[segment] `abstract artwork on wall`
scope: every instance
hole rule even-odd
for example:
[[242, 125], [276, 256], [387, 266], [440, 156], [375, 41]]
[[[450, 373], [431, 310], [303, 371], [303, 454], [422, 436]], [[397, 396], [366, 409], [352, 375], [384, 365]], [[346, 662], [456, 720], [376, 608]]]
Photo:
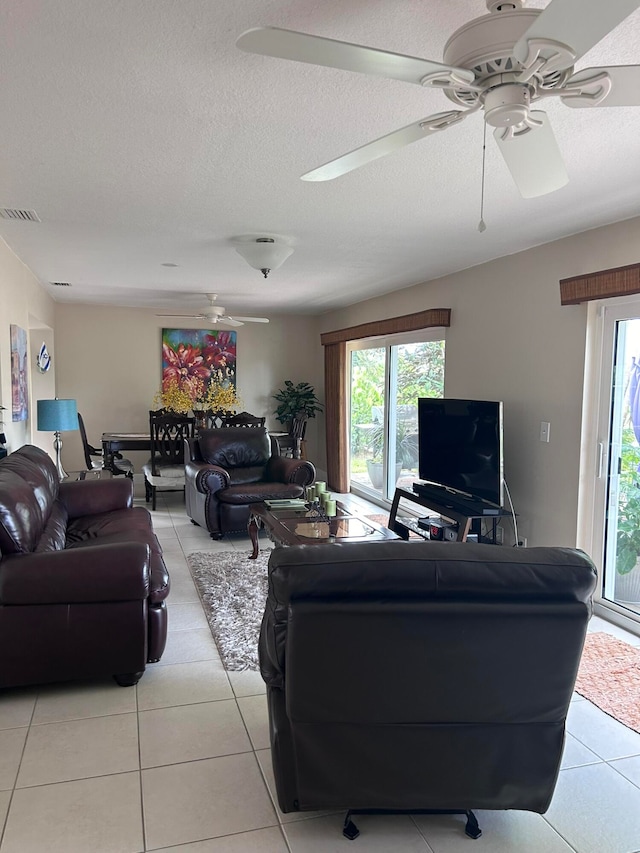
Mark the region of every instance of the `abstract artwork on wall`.
[[12, 421], [23, 421], [27, 419], [28, 415], [27, 364], [27, 335], [25, 330], [16, 325], [10, 324], [11, 381], [12, 395]]
[[225, 386], [236, 386], [236, 331], [228, 331], [188, 329], [162, 329], [162, 388], [164, 392], [171, 383], [176, 382], [179, 388], [188, 392], [192, 400], [204, 397], [211, 384], [215, 383]]

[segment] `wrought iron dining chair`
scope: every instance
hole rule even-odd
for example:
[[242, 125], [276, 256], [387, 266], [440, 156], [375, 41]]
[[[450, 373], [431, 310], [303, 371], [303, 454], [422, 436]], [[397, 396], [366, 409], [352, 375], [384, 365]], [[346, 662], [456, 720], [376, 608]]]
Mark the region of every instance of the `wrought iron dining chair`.
[[[88, 441], [84, 421], [82, 415], [78, 412], [78, 424], [82, 442], [86, 468], [87, 472], [102, 470], [104, 467], [104, 458], [102, 450], [94, 447]], [[130, 460], [123, 458], [121, 453], [113, 453], [113, 460], [110, 469], [114, 475], [122, 474], [133, 480], [133, 475], [134, 467]]]
[[151, 456], [149, 462], [143, 466], [145, 481], [145, 499], [152, 502], [152, 510], [156, 510], [156, 491], [184, 491], [185, 483], [184, 458], [184, 440], [194, 438], [195, 418], [179, 414], [161, 413], [150, 411], [150, 442]]

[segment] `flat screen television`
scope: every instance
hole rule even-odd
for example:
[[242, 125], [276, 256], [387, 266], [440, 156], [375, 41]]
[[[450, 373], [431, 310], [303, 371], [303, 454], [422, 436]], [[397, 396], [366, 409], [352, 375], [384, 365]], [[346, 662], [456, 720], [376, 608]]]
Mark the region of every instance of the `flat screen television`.
[[483, 499], [501, 507], [503, 503], [503, 409], [502, 402], [475, 400], [431, 398], [418, 398], [419, 474], [420, 479], [460, 493], [464, 496]]

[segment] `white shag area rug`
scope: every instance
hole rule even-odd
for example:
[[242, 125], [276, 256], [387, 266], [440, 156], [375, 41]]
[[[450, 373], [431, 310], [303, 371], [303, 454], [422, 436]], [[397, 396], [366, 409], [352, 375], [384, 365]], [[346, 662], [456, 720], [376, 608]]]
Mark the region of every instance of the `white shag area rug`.
[[205, 613], [224, 666], [227, 671], [259, 670], [258, 655], [258, 639], [267, 596], [267, 567], [271, 550], [260, 551], [257, 560], [249, 559], [246, 552], [232, 551], [221, 551], [192, 552], [187, 558], [188, 565], [195, 582], [205, 609]]

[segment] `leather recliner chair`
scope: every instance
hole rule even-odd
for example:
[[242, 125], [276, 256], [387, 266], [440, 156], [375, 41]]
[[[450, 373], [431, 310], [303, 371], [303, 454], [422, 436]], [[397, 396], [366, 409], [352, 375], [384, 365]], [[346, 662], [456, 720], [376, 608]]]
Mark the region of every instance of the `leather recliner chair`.
[[276, 441], [270, 439], [266, 427], [226, 427], [217, 429], [201, 430], [198, 436], [185, 443], [185, 496], [186, 510], [193, 522], [206, 528], [215, 540], [227, 533], [246, 532], [249, 515], [249, 505], [271, 499], [301, 498], [305, 487], [315, 481], [315, 469], [311, 462], [280, 457]]
[[[271, 749], [279, 805], [283, 812], [315, 810], [467, 812], [467, 833], [475, 838], [479, 833], [472, 809], [518, 809], [544, 813], [550, 804], [562, 756], [566, 718], [584, 642], [596, 577], [594, 565], [583, 552], [561, 548], [508, 549], [480, 543], [392, 542], [275, 548], [269, 561], [269, 589], [259, 644], [261, 673], [267, 685]], [[347, 838], [358, 834], [348, 812], [344, 827]]]

